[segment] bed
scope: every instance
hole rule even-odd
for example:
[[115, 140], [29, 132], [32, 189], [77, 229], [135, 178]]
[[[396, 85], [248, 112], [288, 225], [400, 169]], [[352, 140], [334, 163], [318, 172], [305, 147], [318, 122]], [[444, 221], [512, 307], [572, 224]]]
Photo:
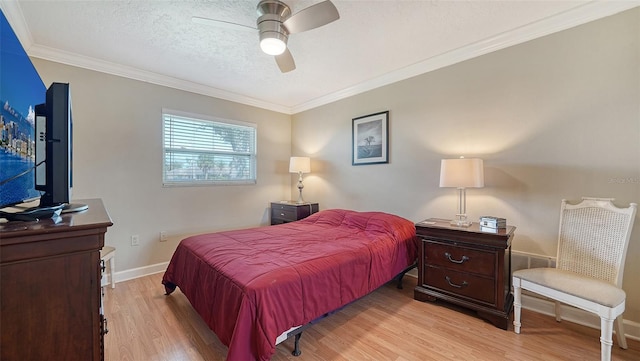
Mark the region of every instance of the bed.
[[294, 329], [308, 324], [375, 290], [411, 267], [417, 257], [417, 242], [414, 223], [395, 215], [379, 212], [359, 212], [332, 208], [316, 213], [300, 221], [278, 225], [198, 235], [182, 240], [174, 253], [162, 280], [168, 296], [178, 286], [193, 307], [228, 349], [227, 360], [269, 360], [274, 353], [277, 342]]

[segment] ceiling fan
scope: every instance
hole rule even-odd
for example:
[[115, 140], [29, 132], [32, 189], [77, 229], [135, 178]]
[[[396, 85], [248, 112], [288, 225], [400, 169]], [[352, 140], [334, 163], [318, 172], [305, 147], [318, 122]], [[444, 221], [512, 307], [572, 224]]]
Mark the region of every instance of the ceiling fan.
[[273, 55], [282, 73], [290, 72], [296, 68], [293, 56], [287, 47], [288, 35], [310, 30], [327, 24], [339, 19], [339, 14], [335, 6], [330, 0], [326, 0], [308, 7], [292, 15], [289, 7], [284, 2], [277, 0], [261, 0], [257, 6], [258, 19], [255, 27], [225, 21], [194, 16], [191, 21], [201, 24], [212, 25], [236, 29], [259, 30], [260, 46], [266, 54]]

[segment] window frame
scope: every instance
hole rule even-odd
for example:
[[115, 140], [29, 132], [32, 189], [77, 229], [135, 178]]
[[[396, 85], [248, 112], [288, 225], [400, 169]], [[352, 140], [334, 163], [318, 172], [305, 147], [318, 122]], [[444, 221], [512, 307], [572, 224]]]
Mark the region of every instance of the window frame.
[[[257, 182], [257, 152], [258, 154], [257, 146], [258, 128], [257, 124], [253, 123], [198, 114], [164, 108], [162, 108], [161, 120], [162, 122], [162, 187], [182, 187], [215, 186], [238, 185], [255, 185]], [[252, 150], [242, 155], [244, 157], [249, 156], [250, 171], [249, 169], [250, 178], [234, 180], [229, 179], [219, 180], [211, 179], [171, 180], [167, 179], [167, 157], [171, 148], [166, 147], [167, 128], [168, 117], [174, 117], [178, 119], [191, 120], [195, 122], [203, 122], [210, 123], [214, 125], [219, 124], [223, 126], [227, 125], [253, 128]], [[194, 150], [194, 153], [228, 155], [235, 154], [232, 152], [230, 153], [219, 150]]]

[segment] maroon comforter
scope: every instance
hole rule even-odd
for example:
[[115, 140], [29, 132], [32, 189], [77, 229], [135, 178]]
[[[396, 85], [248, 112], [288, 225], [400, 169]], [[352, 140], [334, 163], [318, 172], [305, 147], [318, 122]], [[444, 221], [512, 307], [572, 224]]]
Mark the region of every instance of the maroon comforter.
[[179, 287], [203, 319], [218, 336], [221, 342], [229, 347], [227, 360], [269, 360], [275, 351], [275, 341], [278, 336], [292, 327], [303, 325], [319, 317], [369, 293], [390, 280], [415, 261], [418, 252], [414, 224], [404, 218], [380, 212], [359, 212], [335, 209], [322, 211], [300, 221], [280, 225], [200, 235], [184, 239], [177, 248], [162, 280], [168, 295]]

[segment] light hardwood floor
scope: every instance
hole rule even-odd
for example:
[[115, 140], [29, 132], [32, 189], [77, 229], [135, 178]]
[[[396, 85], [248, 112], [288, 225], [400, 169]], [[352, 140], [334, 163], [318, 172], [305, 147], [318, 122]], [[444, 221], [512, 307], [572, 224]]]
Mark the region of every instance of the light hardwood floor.
[[[289, 339], [278, 345], [272, 360], [316, 361], [321, 360], [395, 360], [400, 361], [417, 360], [527, 360], [599, 360], [600, 352], [599, 331], [565, 321], [557, 323], [554, 318], [523, 310], [523, 326], [521, 335], [515, 334], [511, 326], [508, 331], [499, 329], [464, 310], [442, 303], [424, 303], [412, 300], [416, 278], [405, 277], [403, 290], [396, 289], [394, 284], [388, 284], [315, 324], [303, 333], [301, 344], [302, 356], [292, 357], [293, 340]], [[162, 273], [116, 284], [116, 289], [105, 288], [105, 315], [108, 320], [109, 333], [105, 337], [105, 361], [124, 360], [165, 360], [170, 361], [225, 360], [226, 349], [193, 309], [184, 295], [178, 290], [169, 296], [164, 295], [164, 289], [161, 283]], [[618, 347], [614, 336], [612, 360], [640, 360], [640, 342], [628, 339], [629, 349], [623, 350]]]

